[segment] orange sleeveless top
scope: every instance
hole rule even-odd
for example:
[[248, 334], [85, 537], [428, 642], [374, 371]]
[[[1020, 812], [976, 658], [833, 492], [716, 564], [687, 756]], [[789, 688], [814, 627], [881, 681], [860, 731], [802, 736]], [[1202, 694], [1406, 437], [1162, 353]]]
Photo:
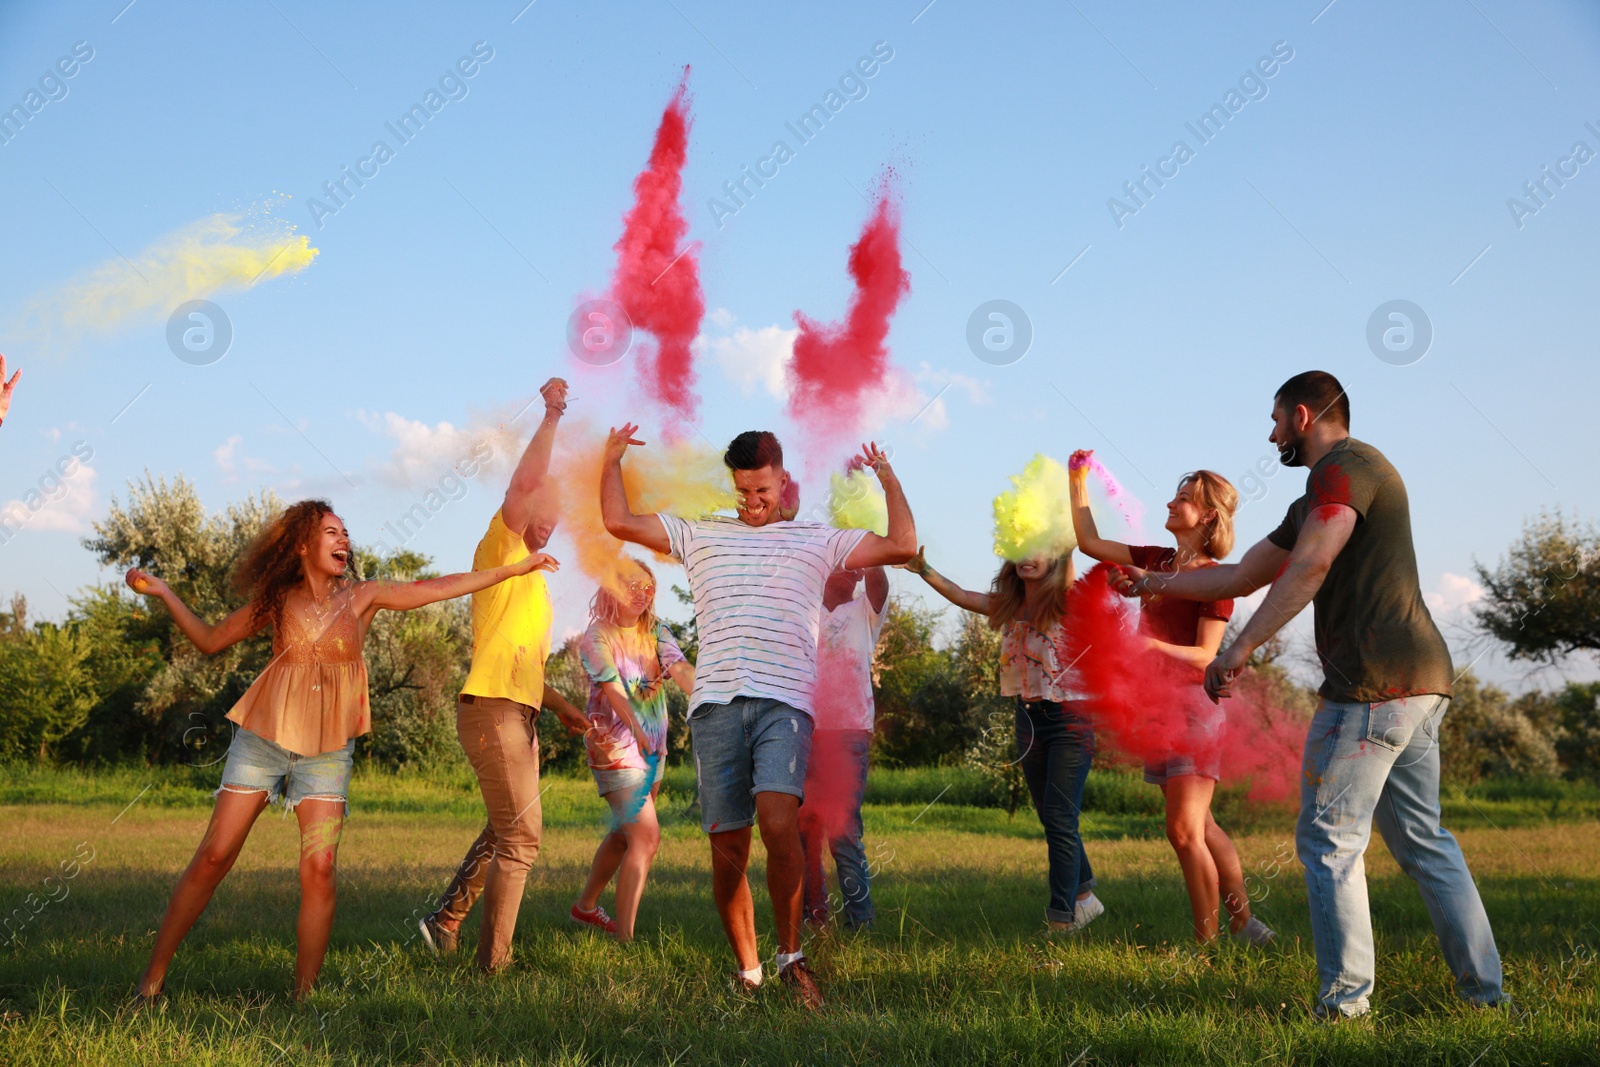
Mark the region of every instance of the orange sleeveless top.
[[273, 659], [228, 714], [228, 719], [296, 754], [308, 757], [344, 748], [350, 739], [370, 732], [371, 724], [367, 670], [362, 654], [362, 638], [358, 618], [346, 603], [332, 612], [332, 619], [320, 635], [313, 638], [299, 612], [285, 610], [274, 631]]

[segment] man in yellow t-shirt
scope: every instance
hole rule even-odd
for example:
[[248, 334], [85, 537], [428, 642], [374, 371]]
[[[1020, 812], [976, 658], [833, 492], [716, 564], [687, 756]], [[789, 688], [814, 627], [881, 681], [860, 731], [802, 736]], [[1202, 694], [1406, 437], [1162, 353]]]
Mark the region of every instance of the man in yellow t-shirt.
[[[589, 725], [583, 713], [545, 683], [543, 669], [551, 644], [552, 604], [543, 574], [531, 573], [501, 583], [472, 596], [473, 652], [471, 668], [458, 704], [457, 733], [477, 776], [488, 813], [487, 825], [469, 850], [434, 912], [418, 923], [425, 943], [436, 952], [453, 952], [457, 946], [460, 925], [480, 894], [485, 902], [475, 964], [484, 971], [498, 971], [510, 963], [512, 938], [528, 872], [538, 852], [542, 827], [536, 721], [542, 707], [550, 707], [570, 729], [582, 731]], [[473, 570], [491, 569], [543, 550], [557, 523], [555, 496], [547, 478], [557, 425], [566, 405], [567, 382], [554, 377], [540, 389], [546, 406], [544, 418], [521, 458], [503, 499], [474, 555]]]

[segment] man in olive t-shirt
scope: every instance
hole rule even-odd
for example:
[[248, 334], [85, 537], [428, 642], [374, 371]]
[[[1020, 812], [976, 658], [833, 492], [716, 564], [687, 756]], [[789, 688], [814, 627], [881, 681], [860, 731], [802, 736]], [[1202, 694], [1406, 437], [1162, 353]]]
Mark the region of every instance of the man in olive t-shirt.
[[1291, 504], [1281, 526], [1246, 552], [1241, 561], [1167, 576], [1128, 568], [1122, 589], [1206, 601], [1243, 597], [1270, 583], [1268, 596], [1230, 645], [1207, 668], [1204, 687], [1214, 700], [1226, 696], [1254, 650], [1311, 602], [1315, 604], [1315, 643], [1324, 671], [1321, 701], [1309, 727], [1304, 756], [1296, 852], [1304, 865], [1321, 988], [1316, 1013], [1330, 1020], [1366, 1014], [1374, 983], [1375, 959], [1363, 859], [1374, 821], [1399, 865], [1418, 885], [1460, 996], [1484, 1007], [1504, 1003], [1499, 956], [1480, 896], [1456, 841], [1440, 824], [1438, 728], [1449, 701], [1452, 673], [1449, 652], [1421, 597], [1405, 485], [1379, 450], [1349, 437], [1349, 400], [1334, 376], [1312, 370], [1286, 381], [1274, 398], [1272, 442], [1285, 466], [1310, 466], [1305, 494]]

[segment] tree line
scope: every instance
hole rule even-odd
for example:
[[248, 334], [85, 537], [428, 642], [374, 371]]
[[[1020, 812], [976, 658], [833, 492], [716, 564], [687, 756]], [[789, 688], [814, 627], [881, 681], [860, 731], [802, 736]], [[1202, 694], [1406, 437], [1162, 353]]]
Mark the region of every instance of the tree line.
[[[232, 731], [225, 714], [271, 658], [271, 636], [266, 631], [216, 656], [202, 656], [182, 637], [169, 616], [116, 583], [80, 588], [62, 622], [32, 620], [20, 594], [0, 616], [0, 762], [12, 764], [208, 764], [221, 760]], [[946, 640], [944, 613], [913, 597], [892, 597], [872, 672], [878, 713], [873, 757], [880, 766], [968, 765], [984, 771], [1011, 808], [1027, 795], [1014, 766], [1013, 705], [998, 692], [999, 635], [980, 618], [962, 613]], [[454, 729], [456, 697], [467, 673], [471, 649], [470, 607], [465, 598], [407, 613], [379, 612], [365, 645], [374, 730], [358, 744], [358, 758], [383, 767], [432, 767], [462, 760]], [[103, 567], [139, 566], [162, 576], [203, 617], [217, 619], [241, 604], [228, 579], [234, 562], [256, 532], [284, 506], [272, 493], [259, 493], [209, 515], [188, 479], [152, 479], [147, 473], [82, 542]], [[1515, 659], [1543, 662], [1600, 651], [1600, 534], [1557, 515], [1531, 522], [1497, 568], [1477, 567], [1486, 594], [1475, 611], [1484, 639], [1498, 639]], [[1442, 740], [1445, 776], [1460, 784], [1495, 778], [1600, 778], [1600, 683], [1574, 683], [1513, 698], [1497, 686], [1481, 684], [1469, 670], [1458, 679]], [[1276, 704], [1308, 718], [1316, 695], [1290, 678], [1280, 642], [1262, 648], [1252, 666]], [[356, 547], [352, 570], [361, 576], [407, 580], [435, 576], [430, 558], [417, 553]], [[541, 758], [551, 768], [581, 768], [583, 747], [547, 713], [540, 722]], [[580, 704], [588, 690], [573, 638], [554, 650], [546, 666], [550, 683]], [[669, 760], [682, 760], [687, 748], [686, 696], [674, 688]], [[691, 660], [698, 644], [686, 592], [676, 589], [686, 620], [668, 623]]]

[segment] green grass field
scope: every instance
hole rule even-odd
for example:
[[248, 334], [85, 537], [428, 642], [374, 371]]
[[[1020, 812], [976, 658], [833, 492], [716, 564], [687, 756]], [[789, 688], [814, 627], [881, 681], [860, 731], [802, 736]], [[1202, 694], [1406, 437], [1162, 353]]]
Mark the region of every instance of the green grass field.
[[[865, 815], [879, 921], [874, 933], [826, 936], [809, 946], [831, 1003], [819, 1017], [803, 1012], [774, 982], [748, 1002], [729, 992], [730, 957], [710, 901], [706, 839], [683, 813], [690, 781], [674, 767], [664, 797], [666, 831], [633, 946], [623, 947], [577, 929], [565, 917], [604, 825], [603, 806], [586, 779], [552, 778], [545, 799], [546, 843], [527, 890], [511, 972], [484, 980], [465, 957], [441, 960], [421, 952], [410, 917], [427, 909], [481, 822], [470, 776], [358, 776], [342, 851], [339, 914], [321, 988], [305, 1007], [288, 1001], [297, 895], [295, 825], [269, 811], [173, 966], [163, 1010], [131, 1016], [121, 1012], [172, 884], [197, 842], [209, 810], [204, 771], [0, 771], [0, 901], [16, 935], [0, 952], [0, 1062], [11, 1064], [549, 1063], [564, 1064], [1278, 1063], [1491, 1064], [1600, 1062], [1600, 794], [1559, 786], [1453, 793], [1446, 809], [1485, 895], [1518, 1010], [1474, 1012], [1456, 1001], [1419, 897], [1379, 843], [1367, 857], [1380, 966], [1372, 1021], [1328, 1027], [1307, 1016], [1315, 981], [1304, 890], [1286, 812], [1230, 801], [1246, 828], [1237, 837], [1260, 913], [1281, 935], [1269, 951], [1190, 946], [1185, 894], [1147, 786], [1097, 770], [1085, 832], [1109, 913], [1082, 933], [1050, 941], [1043, 934], [1045, 847], [1034, 815], [955, 803], [977, 788], [970, 776], [936, 770], [876, 772]], [[763, 953], [771, 959], [770, 918], [762, 908]], [[759, 847], [751, 874], [764, 898]]]

